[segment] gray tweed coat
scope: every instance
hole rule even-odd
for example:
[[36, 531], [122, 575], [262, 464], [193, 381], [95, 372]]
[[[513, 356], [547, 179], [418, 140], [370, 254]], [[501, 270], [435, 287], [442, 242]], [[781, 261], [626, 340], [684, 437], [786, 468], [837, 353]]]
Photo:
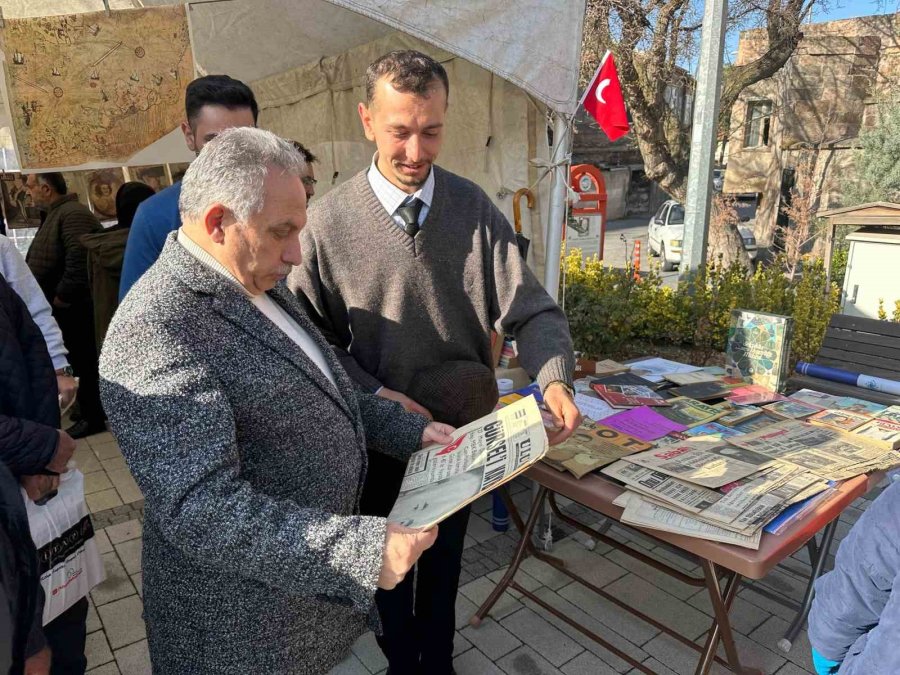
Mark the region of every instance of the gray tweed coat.
[[146, 621], [154, 673], [165, 675], [280, 673], [325, 673], [345, 656], [347, 648], [374, 620], [373, 599], [383, 551], [385, 519], [357, 515], [366, 467], [366, 445], [404, 460], [418, 447], [427, 420], [404, 412], [399, 405], [357, 390], [293, 296], [281, 285], [269, 294], [313, 337], [330, 363], [338, 385], [336, 390], [299, 347], [256, 309], [234, 284], [198, 261], [171, 236], [157, 262], [129, 293], [111, 323], [100, 361], [102, 399], [114, 433], [146, 500], [143, 546], [143, 583]]

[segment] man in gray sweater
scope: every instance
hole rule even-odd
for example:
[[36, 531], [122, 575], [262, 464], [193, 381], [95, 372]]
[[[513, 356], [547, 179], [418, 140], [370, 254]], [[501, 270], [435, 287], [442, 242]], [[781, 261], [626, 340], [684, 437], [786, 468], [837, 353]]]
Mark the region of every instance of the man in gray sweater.
[[[473, 362], [491, 369], [491, 330], [516, 336], [521, 364], [537, 379], [558, 427], [550, 442], [559, 442], [570, 435], [581, 420], [570, 389], [574, 361], [566, 317], [519, 257], [512, 226], [477, 185], [434, 165], [441, 146], [450, 84], [442, 65], [415, 51], [396, 51], [379, 58], [367, 71], [366, 100], [358, 109], [367, 138], [378, 147], [372, 165], [323, 197], [310, 212], [309, 224], [302, 234], [303, 261], [289, 280], [334, 346], [344, 367], [364, 388], [424, 414], [429, 412], [408, 394], [419, 387], [415, 375], [449, 362]], [[375, 594], [385, 632], [379, 641], [389, 661], [391, 675], [453, 673], [454, 608], [468, 509], [442, 522], [438, 541], [419, 561], [415, 595], [411, 575], [395, 590]], [[405, 466], [403, 462], [372, 456], [362, 508], [384, 515], [395, 501]], [[487, 385], [495, 387], [488, 371]]]

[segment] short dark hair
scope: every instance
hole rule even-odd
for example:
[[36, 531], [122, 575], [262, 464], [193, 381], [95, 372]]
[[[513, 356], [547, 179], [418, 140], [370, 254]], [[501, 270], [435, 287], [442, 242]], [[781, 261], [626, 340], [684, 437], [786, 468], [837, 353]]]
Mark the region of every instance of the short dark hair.
[[376, 83], [383, 77], [387, 77], [394, 88], [403, 93], [412, 93], [421, 97], [429, 96], [429, 88], [435, 80], [439, 80], [443, 85], [449, 98], [449, 81], [446, 71], [442, 65], [434, 59], [420, 52], [413, 50], [395, 50], [379, 58], [369, 66], [366, 72], [366, 105], [372, 105]]
[[302, 155], [304, 159], [307, 164], [311, 164], [315, 162], [318, 162], [318, 158], [307, 148], [301, 143], [292, 139], [291, 143], [296, 150]]
[[194, 80], [187, 86], [185, 96], [185, 111], [188, 122], [192, 125], [203, 107], [207, 105], [218, 105], [231, 109], [247, 107], [251, 110], [255, 125], [258, 117], [258, 106], [252, 90], [244, 83], [225, 75], [208, 75]]
[[52, 172], [48, 173], [44, 173], [36, 174], [38, 180], [43, 183], [51, 187], [58, 195], [66, 195], [68, 190], [66, 181], [62, 173], [58, 172]]

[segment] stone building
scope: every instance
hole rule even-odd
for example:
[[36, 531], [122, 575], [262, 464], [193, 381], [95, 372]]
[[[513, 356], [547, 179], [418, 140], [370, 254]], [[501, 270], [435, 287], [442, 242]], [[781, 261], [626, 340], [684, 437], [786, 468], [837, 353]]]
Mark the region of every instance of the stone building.
[[[758, 199], [755, 228], [758, 240], [771, 244], [778, 224], [786, 224], [782, 208], [789, 200], [798, 169], [813, 172], [813, 208], [839, 208], [848, 185], [855, 180], [854, 157], [860, 131], [878, 124], [878, 105], [890, 98], [900, 74], [900, 13], [842, 20], [804, 26], [800, 45], [784, 67], [774, 76], [747, 88], [733, 107], [723, 192], [742, 195], [755, 194]], [[764, 28], [741, 32], [736, 65], [746, 64], [760, 57], [768, 47]]]

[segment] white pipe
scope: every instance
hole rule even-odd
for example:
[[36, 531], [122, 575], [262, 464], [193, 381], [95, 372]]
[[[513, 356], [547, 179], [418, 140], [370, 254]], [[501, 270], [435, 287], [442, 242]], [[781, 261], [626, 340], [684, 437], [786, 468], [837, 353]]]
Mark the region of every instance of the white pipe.
[[572, 138], [571, 131], [564, 116], [554, 112], [553, 139], [555, 144], [551, 151], [552, 181], [549, 212], [547, 225], [544, 287], [554, 300], [558, 299], [563, 229], [565, 225], [567, 183], [569, 176], [569, 158]]

